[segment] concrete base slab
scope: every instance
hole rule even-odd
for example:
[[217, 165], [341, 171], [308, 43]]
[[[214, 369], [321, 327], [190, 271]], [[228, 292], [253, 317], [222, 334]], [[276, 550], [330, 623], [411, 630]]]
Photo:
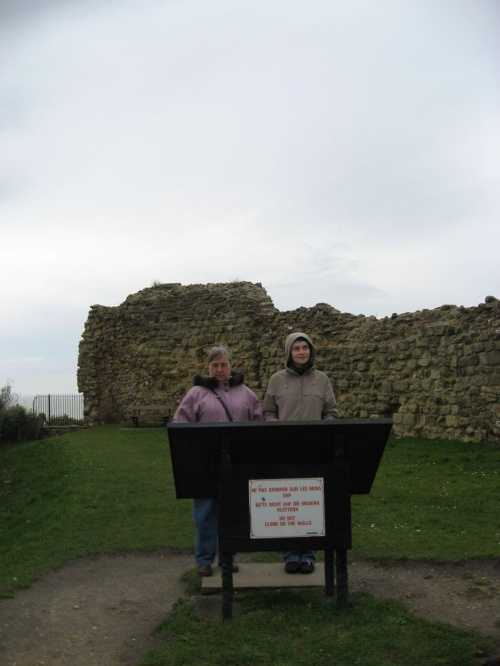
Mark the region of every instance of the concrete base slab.
[[[323, 562], [316, 563], [314, 572], [310, 574], [289, 574], [284, 571], [284, 563], [239, 563], [240, 571], [233, 574], [233, 590], [264, 588], [287, 588], [324, 587], [325, 583]], [[214, 573], [212, 577], [202, 577], [202, 593], [211, 593], [222, 589], [222, 571], [220, 567], [214, 565], [213, 569]]]

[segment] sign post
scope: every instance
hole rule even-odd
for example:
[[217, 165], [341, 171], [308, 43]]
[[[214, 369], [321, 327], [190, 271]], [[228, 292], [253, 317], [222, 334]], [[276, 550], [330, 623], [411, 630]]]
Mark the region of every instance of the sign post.
[[238, 552], [325, 550], [325, 595], [336, 595], [338, 606], [346, 607], [348, 597], [347, 550], [352, 547], [351, 526], [351, 494], [369, 494], [392, 424], [391, 419], [327, 421], [169, 424], [168, 429], [177, 498], [218, 498], [219, 522], [219, 550], [222, 555], [222, 620], [232, 618], [232, 554]]

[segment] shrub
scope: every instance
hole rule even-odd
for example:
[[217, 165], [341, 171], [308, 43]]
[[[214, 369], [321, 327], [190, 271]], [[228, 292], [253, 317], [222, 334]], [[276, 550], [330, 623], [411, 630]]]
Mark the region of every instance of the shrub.
[[0, 443], [11, 443], [15, 442], [19, 443], [23, 441], [34, 440], [40, 437], [42, 426], [42, 422], [40, 418], [19, 405], [3, 408], [0, 404]]
[[6, 409], [13, 406], [17, 404], [19, 399], [19, 395], [13, 391], [13, 380], [8, 379], [6, 384], [2, 387], [0, 387], [0, 412], [2, 411], [2, 407]]
[[[83, 425], [83, 420], [74, 418], [69, 416], [66, 413], [60, 416], [51, 417], [50, 422], [50, 426], [60, 426], [79, 425]], [[47, 415], [43, 414], [38, 415], [46, 422], [46, 416]]]

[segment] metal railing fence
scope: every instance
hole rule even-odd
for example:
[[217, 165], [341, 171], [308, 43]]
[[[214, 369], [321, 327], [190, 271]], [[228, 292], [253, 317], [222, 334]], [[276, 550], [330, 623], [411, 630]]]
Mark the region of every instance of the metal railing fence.
[[83, 425], [83, 394], [48, 394], [46, 395], [35, 395], [33, 402], [33, 413], [36, 415], [43, 415], [45, 421], [49, 426], [66, 425]]

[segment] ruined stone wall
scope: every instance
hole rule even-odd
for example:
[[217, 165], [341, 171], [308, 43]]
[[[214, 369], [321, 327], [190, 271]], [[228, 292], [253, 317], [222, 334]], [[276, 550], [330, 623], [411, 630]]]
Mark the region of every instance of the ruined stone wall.
[[178, 284], [165, 284], [143, 290], [129, 297], [118, 307], [92, 306], [80, 344], [78, 378], [79, 391], [84, 393], [85, 420], [91, 424], [125, 420], [134, 405], [148, 404], [165, 406], [173, 411], [186, 391], [191, 387], [193, 374], [207, 374], [206, 352], [216, 344], [228, 345], [233, 351], [238, 367], [244, 368], [248, 385], [257, 387], [261, 385], [260, 370], [259, 338], [261, 331], [271, 326], [275, 310], [272, 302], [260, 285], [245, 283], [218, 285], [195, 285], [184, 287]]
[[284, 367], [284, 341], [289, 332], [302, 330], [310, 334], [317, 349], [317, 367], [328, 374], [335, 390], [341, 418], [394, 418], [394, 434], [475, 441], [498, 441], [500, 437], [500, 301], [490, 296], [479, 307], [467, 308], [446, 305], [439, 308], [378, 319], [342, 313], [327, 304], [285, 312], [278, 311], [260, 284], [240, 282], [225, 284], [192, 285], [166, 284], [145, 289], [129, 297], [118, 307], [92, 306], [80, 345], [78, 378], [79, 390], [84, 393], [86, 422], [90, 424], [127, 420], [132, 405], [157, 404], [174, 410], [191, 383], [193, 374], [206, 374], [206, 356], [211, 345], [222, 344], [229, 346], [233, 354], [233, 367], [245, 373], [247, 383], [262, 399], [271, 373]]

